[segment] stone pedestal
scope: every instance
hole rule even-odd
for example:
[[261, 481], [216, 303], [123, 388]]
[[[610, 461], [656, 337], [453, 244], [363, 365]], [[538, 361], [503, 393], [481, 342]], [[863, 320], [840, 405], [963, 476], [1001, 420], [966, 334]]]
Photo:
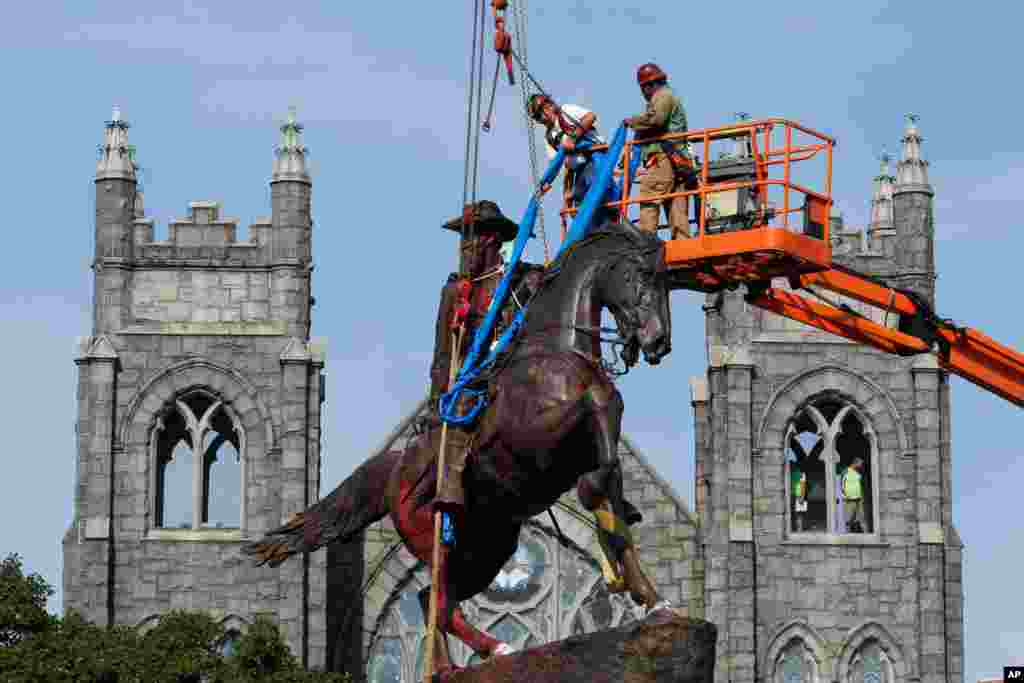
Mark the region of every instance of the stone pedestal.
[[570, 638], [507, 656], [497, 657], [479, 666], [434, 676], [439, 683], [613, 683], [709, 683], [713, 682], [717, 631], [713, 624], [683, 616], [675, 610], [663, 609], [653, 613], [643, 620], [613, 629]]

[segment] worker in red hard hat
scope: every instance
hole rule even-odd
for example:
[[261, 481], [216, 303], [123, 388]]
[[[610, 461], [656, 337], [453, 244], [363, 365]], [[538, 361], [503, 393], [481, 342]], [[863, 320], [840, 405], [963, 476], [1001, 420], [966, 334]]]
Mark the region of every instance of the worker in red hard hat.
[[[668, 76], [657, 64], [647, 63], [638, 67], [637, 80], [647, 104], [646, 112], [626, 119], [624, 123], [635, 130], [638, 138], [646, 138], [687, 131], [687, 117], [682, 103], [667, 84]], [[683, 178], [693, 173], [693, 163], [688, 144], [680, 141], [658, 141], [645, 145], [642, 150], [642, 161], [645, 172], [638, 180], [640, 198], [657, 196], [683, 190]], [[672, 238], [689, 237], [688, 202], [686, 196], [640, 204], [639, 227], [645, 231], [657, 232], [662, 205], [668, 215]]]
[[593, 169], [589, 155], [573, 153], [579, 140], [587, 140], [594, 144], [604, 144], [604, 140], [597, 134], [596, 115], [586, 108], [572, 104], [558, 105], [549, 97], [540, 92], [531, 96], [527, 104], [527, 112], [531, 119], [545, 127], [545, 137], [548, 159], [553, 159], [559, 148], [566, 150], [566, 172], [564, 189], [565, 199], [568, 203], [581, 201], [592, 181]]

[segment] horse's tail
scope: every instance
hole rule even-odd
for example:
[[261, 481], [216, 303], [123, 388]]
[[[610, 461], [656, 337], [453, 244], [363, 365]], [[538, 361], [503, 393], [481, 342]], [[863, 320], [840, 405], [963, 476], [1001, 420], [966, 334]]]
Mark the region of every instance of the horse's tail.
[[385, 493], [391, 473], [401, 456], [400, 452], [385, 451], [366, 461], [359, 467], [330, 494], [303, 512], [297, 513], [284, 525], [269, 532], [260, 540], [243, 546], [242, 552], [255, 558], [256, 567], [265, 564], [276, 567], [292, 555], [313, 551], [336, 540], [346, 542], [371, 524], [383, 518], [389, 511]]

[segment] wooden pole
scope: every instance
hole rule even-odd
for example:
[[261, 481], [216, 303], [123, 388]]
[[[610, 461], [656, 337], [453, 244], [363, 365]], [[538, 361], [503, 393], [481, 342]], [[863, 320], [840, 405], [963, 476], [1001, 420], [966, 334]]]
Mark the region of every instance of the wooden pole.
[[[435, 508], [431, 571], [431, 587], [429, 605], [429, 615], [426, 636], [426, 645], [423, 683], [430, 683], [434, 672], [435, 649], [438, 609], [438, 585], [440, 576], [442, 517], [442, 512]], [[442, 420], [442, 429], [437, 460], [437, 486], [435, 502], [441, 494], [445, 476], [445, 458], [447, 445], [448, 423]], [[453, 385], [461, 362], [461, 346], [464, 326], [460, 326], [457, 332], [452, 332], [452, 351], [447, 390]]]

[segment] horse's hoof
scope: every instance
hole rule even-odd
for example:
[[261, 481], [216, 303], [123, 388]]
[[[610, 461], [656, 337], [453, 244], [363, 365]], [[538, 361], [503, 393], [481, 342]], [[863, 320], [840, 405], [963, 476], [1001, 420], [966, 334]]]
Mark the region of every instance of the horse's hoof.
[[637, 524], [643, 520], [643, 517], [637, 508], [627, 501], [623, 501], [625, 515], [625, 519], [627, 526], [631, 526]]
[[495, 656], [501, 656], [513, 654], [517, 651], [510, 645], [506, 643], [502, 642], [494, 649], [492, 654]]
[[671, 609], [674, 605], [668, 600], [662, 600], [653, 606], [647, 609], [644, 614], [645, 618], [650, 615], [657, 611], [664, 609]]
[[455, 665], [449, 665], [440, 669], [434, 673], [432, 680], [444, 683], [450, 679], [450, 677], [459, 671], [463, 670], [465, 668]]
[[606, 576], [606, 588], [609, 594], [621, 594], [627, 590], [627, 586], [625, 580], [621, 577], [617, 577], [609, 581]]

